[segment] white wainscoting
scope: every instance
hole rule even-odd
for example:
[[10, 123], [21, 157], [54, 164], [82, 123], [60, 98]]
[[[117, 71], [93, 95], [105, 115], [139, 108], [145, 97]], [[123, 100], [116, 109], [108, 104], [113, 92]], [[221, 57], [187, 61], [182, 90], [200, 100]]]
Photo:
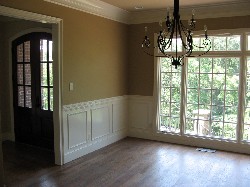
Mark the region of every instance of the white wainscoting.
[[151, 96], [129, 96], [128, 102], [129, 104], [129, 136], [133, 137], [137, 137], [149, 139], [152, 135], [154, 131], [154, 121], [152, 120], [155, 120], [153, 116], [153, 97]]
[[169, 134], [162, 132], [157, 131], [155, 122], [156, 118], [156, 112], [154, 112], [154, 98], [149, 96], [128, 96], [129, 110], [129, 125], [128, 136], [133, 137], [153, 140], [172, 143], [192, 146], [199, 147], [203, 147], [234, 152], [250, 154], [250, 143], [237, 142], [223, 141], [219, 139], [214, 139], [204, 138], [196, 136], [192, 136], [184, 135], [182, 136], [174, 134]]
[[92, 101], [85, 102], [69, 105], [65, 105], [63, 108], [63, 141], [64, 163], [71, 161], [96, 150], [115, 142], [126, 137], [127, 136], [128, 118], [128, 96], [120, 96], [116, 97]]

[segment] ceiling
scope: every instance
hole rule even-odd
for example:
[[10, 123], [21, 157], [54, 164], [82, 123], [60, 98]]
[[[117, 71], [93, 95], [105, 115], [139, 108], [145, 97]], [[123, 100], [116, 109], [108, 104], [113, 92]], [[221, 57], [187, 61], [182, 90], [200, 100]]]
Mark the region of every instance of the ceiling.
[[[137, 11], [139, 10], [134, 8], [137, 7], [143, 7], [143, 9], [138, 9], [141, 10], [148, 10], [165, 9], [168, 7], [173, 7], [174, 1], [175, 0], [100, 0], [102, 1], [120, 8], [129, 11]], [[245, 2], [250, 0], [180, 0], [180, 7], [195, 6], [213, 5], [220, 4], [224, 4], [242, 2], [242, 1]]]

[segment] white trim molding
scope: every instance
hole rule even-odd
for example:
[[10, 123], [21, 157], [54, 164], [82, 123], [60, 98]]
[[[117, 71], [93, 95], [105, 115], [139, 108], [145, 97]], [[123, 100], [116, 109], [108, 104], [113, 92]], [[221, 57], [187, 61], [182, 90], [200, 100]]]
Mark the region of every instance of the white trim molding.
[[45, 1], [63, 6], [77, 10], [85, 12], [91, 14], [106, 18], [112, 20], [127, 24], [128, 24], [129, 12], [125, 10], [119, 8], [99, 0], [43, 0]]
[[119, 96], [117, 97], [109, 98], [79, 103], [68, 105], [63, 106], [63, 140], [64, 164], [80, 157], [115, 142], [126, 137], [127, 135], [127, 130], [128, 122], [127, 118], [128, 114], [128, 107], [127, 96]]
[[[250, 15], [250, 1], [241, 1], [239, 2], [235, 2], [224, 4], [214, 4], [210, 5], [181, 7], [180, 6], [180, 10], [181, 20], [188, 20], [190, 19], [192, 14], [192, 10], [195, 9], [195, 19], [217, 18], [223, 17], [227, 17], [244, 16]], [[130, 12], [130, 16], [129, 23], [131, 24], [152, 23], [159, 22], [159, 20], [164, 20], [166, 16], [166, 12], [165, 8], [160, 10], [140, 11], [138, 11]]]
[[[127, 24], [131, 24], [152, 23], [157, 22], [160, 20], [164, 20], [166, 15], [166, 9], [138, 11], [132, 11], [130, 12], [114, 6], [99, 0], [43, 0], [45, 1], [63, 6], [77, 10], [85, 12], [112, 20]], [[194, 8], [196, 11], [196, 19], [215, 18], [222, 17], [226, 17], [243, 16], [250, 15], [250, 1], [246, 0], [241, 0], [239, 1], [234, 1], [230, 3], [223, 3], [207, 5], [189, 6], [180, 8], [181, 18], [183, 20], [190, 19], [191, 13]]]
[[[54, 52], [53, 57], [55, 62], [53, 67], [54, 77], [54, 110], [53, 114], [54, 130], [54, 142], [55, 162], [58, 166], [63, 164], [62, 145], [62, 130], [61, 132], [62, 126], [62, 96], [61, 98], [62, 92], [62, 60], [63, 62], [62, 46], [63, 42], [62, 33], [63, 22], [62, 19], [49, 16], [30, 12], [16, 9], [3, 6], [0, 6], [0, 15], [5, 16], [26, 20], [44, 23], [52, 24], [52, 36], [54, 43]], [[5, 137], [10, 139], [14, 137], [7, 134], [6, 133]]]
[[39, 22], [43, 23], [47, 23], [56, 24], [60, 22], [62, 20], [59, 18], [57, 18], [45, 15], [35, 13], [21, 10], [8, 7], [2, 6], [0, 4], [0, 15], [8, 16], [11, 17], [26, 20]]

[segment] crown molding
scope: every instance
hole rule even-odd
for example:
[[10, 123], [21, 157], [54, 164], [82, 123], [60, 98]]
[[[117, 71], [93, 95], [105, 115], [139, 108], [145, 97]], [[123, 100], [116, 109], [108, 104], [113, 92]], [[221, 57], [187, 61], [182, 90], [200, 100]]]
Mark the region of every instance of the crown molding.
[[[181, 19], [183, 20], [189, 20], [192, 14], [192, 10], [195, 9], [195, 19], [217, 18], [222, 17], [223, 17], [245, 16], [250, 15], [250, 1], [242, 1], [238, 2], [234, 2], [225, 4], [218, 4], [208, 5], [198, 6], [180, 7], [180, 11]], [[143, 11], [131, 12], [130, 15], [129, 24], [154, 23], [159, 22], [159, 20], [164, 20], [166, 16], [166, 9], [162, 9], [160, 10]]]
[[44, 23], [50, 23], [55, 24], [60, 22], [62, 20], [59, 18], [57, 18], [40, 14], [25, 11], [16, 9], [3, 6], [0, 6], [0, 15], [2, 15], [16, 18], [21, 19], [32, 21], [34, 21]]
[[[166, 16], [166, 10], [164, 9], [159, 10], [137, 11], [133, 11], [129, 12], [99, 0], [44, 0], [44, 1], [56, 4], [88, 13], [102, 17], [119, 22], [127, 24], [131, 24], [152, 23], [157, 22], [160, 20], [164, 20]], [[194, 8], [196, 11], [195, 18], [198, 19], [213, 18], [226, 17], [243, 16], [250, 15], [250, 0], [242, 0], [240, 1], [236, 1], [229, 3], [224, 3], [208, 5], [193, 6], [181, 7], [180, 9], [181, 19], [184, 20], [190, 19], [191, 13]]]
[[101, 1], [99, 0], [44, 0], [44, 1], [56, 4], [84, 12], [102, 17], [115, 21], [127, 24], [130, 24], [128, 23], [129, 17], [129, 12], [109, 4]]

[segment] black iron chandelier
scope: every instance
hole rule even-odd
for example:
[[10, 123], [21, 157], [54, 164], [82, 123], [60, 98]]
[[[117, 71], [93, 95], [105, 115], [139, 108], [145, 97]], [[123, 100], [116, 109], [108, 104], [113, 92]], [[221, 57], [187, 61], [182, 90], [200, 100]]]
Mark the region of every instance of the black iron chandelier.
[[[193, 32], [195, 28], [194, 11], [194, 9], [192, 13], [192, 17], [187, 27], [184, 25], [180, 19], [179, 10], [179, 0], [174, 0], [174, 6], [173, 19], [170, 18], [169, 13], [169, 8], [167, 11], [167, 15], [165, 23], [167, 28], [164, 28], [161, 21], [160, 24], [161, 29], [158, 34], [157, 41], [157, 46], [160, 52], [165, 56], [171, 59], [171, 64], [177, 69], [178, 66], [184, 66], [183, 59], [185, 57], [190, 57], [201, 56], [205, 54], [210, 50], [211, 46], [211, 42], [207, 34], [207, 25], [204, 26], [205, 37], [202, 41], [202, 45], [195, 45], [193, 41]], [[151, 45], [150, 39], [147, 35], [147, 27], [145, 27], [145, 35], [144, 39], [142, 43], [142, 47], [145, 53], [152, 56], [147, 50], [150, 49]], [[179, 38], [184, 49], [184, 52], [180, 53], [178, 50], [177, 41]], [[170, 54], [169, 50], [173, 44], [174, 39], [175, 41], [175, 49]], [[192, 54], [194, 48], [202, 51], [196, 55]]]

